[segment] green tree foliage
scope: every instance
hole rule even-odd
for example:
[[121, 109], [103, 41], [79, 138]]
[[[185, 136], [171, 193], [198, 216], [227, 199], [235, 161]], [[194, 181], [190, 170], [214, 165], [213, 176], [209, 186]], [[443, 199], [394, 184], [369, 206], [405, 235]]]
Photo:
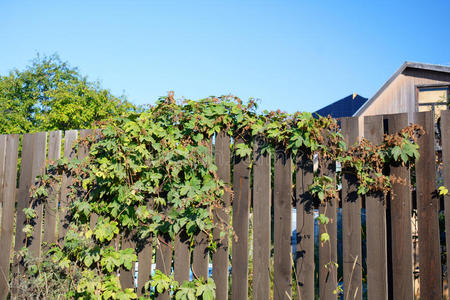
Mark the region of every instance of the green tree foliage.
[[109, 90], [103, 89], [98, 81], [94, 82], [88, 81], [87, 77], [81, 75], [78, 69], [70, 66], [67, 62], [63, 62], [57, 54], [50, 56], [37, 56], [28, 67], [22, 71], [15, 69], [5, 76], [0, 76], [0, 132], [5, 134], [44, 131], [59, 129], [59, 130], [89, 128], [94, 121], [101, 121], [136, 109], [137, 108], [122, 97], [117, 97], [111, 94]]

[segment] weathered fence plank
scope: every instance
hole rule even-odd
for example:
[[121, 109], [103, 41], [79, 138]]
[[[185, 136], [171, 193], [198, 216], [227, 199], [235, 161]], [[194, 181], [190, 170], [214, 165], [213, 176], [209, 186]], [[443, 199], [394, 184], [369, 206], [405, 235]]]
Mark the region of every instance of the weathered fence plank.
[[137, 245], [138, 251], [138, 270], [137, 291], [137, 295], [140, 296], [144, 294], [144, 290], [145, 284], [149, 279], [150, 281], [151, 268], [153, 260], [152, 242], [150, 238], [145, 241], [143, 241]]
[[[387, 273], [386, 216], [385, 198], [382, 192], [365, 196], [366, 212], [366, 225], [367, 257], [367, 288], [368, 300], [388, 299]], [[383, 128], [383, 116], [369, 116], [364, 118], [364, 137], [374, 144], [380, 144], [383, 140], [384, 133]]]
[[[159, 236], [156, 245], [156, 268], [162, 272], [167, 275], [171, 275], [172, 265], [172, 254], [173, 250], [171, 241], [169, 237], [163, 236]], [[164, 292], [164, 293], [157, 295], [156, 300], [170, 300], [169, 291]]]
[[[444, 181], [443, 183], [446, 188], [450, 188], [450, 130], [447, 129], [450, 128], [450, 110], [445, 110], [441, 112], [441, 124], [440, 124], [442, 144], [442, 155], [443, 171]], [[446, 248], [448, 254], [450, 247], [450, 193], [444, 196], [445, 231], [446, 235]], [[450, 255], [446, 254], [446, 265], [450, 267]], [[450, 283], [450, 272], [447, 271], [447, 282]]]
[[36, 203], [33, 208], [37, 211], [37, 216], [34, 221], [37, 227], [34, 228], [33, 235], [31, 238], [27, 238], [23, 230], [23, 229], [27, 222], [23, 209], [30, 206], [31, 197], [30, 196], [30, 189], [34, 182], [35, 178], [43, 168], [45, 161], [46, 137], [46, 133], [37, 133], [33, 134], [24, 134], [23, 139], [22, 151], [21, 172], [19, 182], [16, 229], [15, 250], [18, 251], [24, 246], [30, 247], [31, 254], [39, 257], [40, 251], [42, 212], [42, 207], [40, 203]]
[[[14, 249], [17, 253], [26, 243], [26, 237], [22, 230], [26, 224], [25, 214], [23, 213], [23, 209], [27, 207], [29, 203], [29, 192], [31, 184], [33, 149], [33, 134], [24, 134], [22, 142], [21, 161], [19, 183], [19, 187], [17, 193], [17, 206], [16, 229]], [[21, 264], [15, 259], [13, 269], [13, 276], [16, 280], [17, 275], [22, 268]], [[15, 294], [18, 292], [14, 289], [11, 291]], [[15, 287], [18, 283], [15, 279], [14, 283]]]
[[194, 247], [192, 255], [193, 257], [192, 269], [194, 277], [203, 278], [205, 281], [208, 277], [208, 257], [209, 259], [208, 246], [209, 242], [208, 239], [208, 235], [204, 232], [199, 232], [194, 238]]
[[439, 199], [436, 189], [436, 176], [434, 130], [434, 120], [432, 112], [417, 112], [415, 115], [415, 121], [425, 129], [425, 134], [418, 139], [420, 157], [416, 163], [416, 184], [418, 220], [419, 248], [420, 280], [420, 299], [440, 299], [442, 295], [441, 270], [440, 249], [439, 216]]
[[[34, 186], [37, 175], [42, 175], [45, 170], [46, 155], [47, 145], [47, 132], [41, 132], [33, 134], [33, 157], [31, 182], [31, 186]], [[43, 209], [43, 204], [40, 200], [32, 203], [32, 207], [36, 212], [36, 216], [33, 221], [34, 225], [32, 237], [29, 240], [28, 246], [30, 250], [30, 254], [36, 257], [40, 257], [41, 253], [42, 233]]]
[[0, 171], [3, 175], [2, 185], [0, 187], [2, 202], [2, 212], [1, 225], [0, 246], [0, 299], [6, 299], [9, 291], [10, 258], [11, 256], [13, 233], [14, 227], [15, 203], [17, 168], [18, 155], [19, 135], [0, 135], [0, 145], [2, 148], [2, 153], [5, 155], [0, 157], [3, 167]]
[[[209, 251], [208, 253], [209, 238], [208, 234], [202, 231], [200, 231], [194, 238], [194, 245], [192, 253], [192, 270], [195, 277], [202, 278], [207, 281], [209, 274]], [[211, 140], [208, 141], [209, 152], [212, 156], [212, 144]]]
[[[245, 159], [242, 159], [235, 154], [234, 155], [233, 191], [234, 195], [232, 209], [233, 207], [233, 218], [232, 222], [234, 231], [237, 237], [232, 243], [232, 300], [244, 300], [248, 299], [248, 243], [249, 221], [250, 191], [250, 177], [249, 158]], [[237, 144], [244, 142], [241, 140], [236, 141]]]
[[292, 162], [290, 153], [282, 149], [277, 149], [275, 154], [274, 173], [274, 263], [274, 286], [273, 290], [274, 296], [274, 300], [291, 299], [292, 289], [292, 276], [291, 229], [292, 201]]
[[[337, 267], [333, 264], [337, 262], [337, 217], [338, 199], [334, 198], [328, 200], [328, 203], [319, 205], [319, 213], [324, 215], [330, 219], [328, 225], [319, 225], [319, 238], [324, 233], [329, 233], [329, 241], [322, 245], [319, 245], [319, 295], [320, 299], [337, 299], [337, 294], [334, 292], [337, 287]], [[332, 178], [335, 183], [335, 176], [336, 167], [335, 162], [330, 161], [326, 161], [323, 172], [324, 175]]]
[[[392, 283], [390, 293], [394, 299], [413, 299], [413, 278], [412, 253], [411, 220], [411, 211], [412, 207], [410, 186], [410, 173], [407, 167], [401, 166], [390, 167], [390, 175], [404, 179], [406, 184], [396, 182], [392, 184], [392, 191], [390, 199], [388, 199], [389, 209], [389, 221], [391, 230], [390, 235], [391, 239], [390, 243], [391, 247], [391, 260], [388, 264], [388, 271], [392, 277]], [[395, 133], [408, 126], [408, 114], [393, 114], [383, 116], [387, 121], [387, 130], [389, 134]]]
[[[342, 208], [343, 260], [344, 290], [345, 299], [362, 299], [362, 255], [361, 232], [361, 197], [357, 194], [358, 182], [353, 170], [342, 169]], [[352, 118], [342, 118], [341, 123], [342, 133], [346, 144], [350, 147], [358, 143], [359, 123], [358, 117]]]
[[[43, 241], [46, 243], [55, 243], [57, 239], [57, 218], [58, 212], [59, 192], [59, 188], [52, 188], [49, 194], [45, 207], [44, 232], [44, 236]], [[48, 155], [48, 161], [53, 162], [57, 161], [61, 155], [61, 143], [62, 131], [53, 131], [49, 132]]]
[[[120, 279], [121, 287], [125, 289], [125, 288], [129, 288], [134, 289], [135, 285], [134, 281], [135, 271], [135, 263], [132, 263], [131, 269], [129, 270], [122, 268], [120, 270]], [[136, 245], [133, 239], [133, 235], [134, 234], [126, 232], [128, 233], [122, 233], [122, 241], [121, 248], [124, 249], [130, 248], [135, 249]]]
[[298, 291], [297, 296], [297, 300], [314, 300], [315, 291], [314, 290], [314, 273], [315, 269], [314, 254], [314, 201], [309, 191], [309, 187], [313, 182], [313, 162], [307, 153], [302, 153], [297, 156], [296, 171], [296, 243], [296, 269], [297, 287]]
[[[63, 175], [61, 184], [60, 201], [59, 218], [59, 222], [58, 233], [59, 239], [63, 239], [68, 229], [69, 223], [70, 222], [68, 213], [69, 201], [69, 191], [68, 187], [72, 184], [73, 179], [69, 176]], [[76, 156], [75, 149], [73, 148], [76, 141], [78, 132], [75, 130], [69, 130], [65, 132], [64, 140], [65, 138], [64, 149], [64, 157], [68, 159], [69, 161], [74, 159]]]
[[253, 254], [253, 299], [270, 299], [270, 273], [271, 265], [270, 261], [271, 239], [271, 158], [269, 153], [261, 153], [261, 150], [268, 141], [262, 137], [256, 137], [254, 143], [253, 162]]
[[[217, 250], [213, 253], [212, 258], [213, 268], [212, 273], [212, 277], [216, 285], [216, 300], [228, 300], [228, 268], [229, 264], [228, 260], [229, 246], [229, 235], [227, 231], [223, 232], [226, 233], [221, 237], [222, 228], [215, 228], [213, 232], [213, 238], [217, 245]], [[224, 133], [220, 132], [215, 139], [215, 151], [214, 156], [215, 164], [218, 168], [217, 172], [218, 178], [222, 180], [229, 189], [230, 185], [230, 137]], [[229, 224], [230, 219], [228, 211], [230, 208], [231, 196], [229, 192], [225, 191], [222, 200], [224, 209], [218, 209], [214, 210], [214, 222], [217, 224], [223, 223], [225, 226]]]
[[[4, 171], [5, 163], [5, 159], [6, 145], [7, 135], [0, 135], [0, 208], [3, 201], [3, 197], [1, 191], [1, 190], [3, 186], [3, 182], [5, 175]], [[2, 213], [1, 208], [0, 210], [0, 222]], [[0, 236], [1, 238], [1, 234]]]
[[184, 280], [189, 281], [190, 259], [190, 251], [189, 247], [190, 241], [188, 236], [185, 230], [182, 230], [177, 236], [175, 242], [174, 265], [174, 279], [181, 284]]

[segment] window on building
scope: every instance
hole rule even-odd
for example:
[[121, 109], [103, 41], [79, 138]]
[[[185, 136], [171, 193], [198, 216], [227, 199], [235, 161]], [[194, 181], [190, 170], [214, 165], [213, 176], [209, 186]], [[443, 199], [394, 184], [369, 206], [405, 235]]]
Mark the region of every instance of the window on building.
[[440, 116], [440, 112], [447, 109], [449, 100], [449, 86], [434, 86], [432, 87], [419, 87], [418, 90], [418, 98], [417, 96], [418, 110], [419, 112], [426, 111], [433, 111], [436, 122]]

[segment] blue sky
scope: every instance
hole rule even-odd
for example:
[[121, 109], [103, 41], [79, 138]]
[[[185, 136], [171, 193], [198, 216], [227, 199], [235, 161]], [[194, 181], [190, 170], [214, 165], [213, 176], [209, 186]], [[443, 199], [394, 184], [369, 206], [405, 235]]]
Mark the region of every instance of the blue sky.
[[405, 60], [450, 65], [449, 17], [450, 1], [375, 1], [177, 1], [0, 1], [0, 75], [14, 68], [23, 69], [37, 53], [46, 54], [58, 53], [62, 59], [77, 67], [92, 80], [100, 80], [103, 86], [118, 95], [124, 93], [129, 100], [137, 104], [153, 103], [160, 96], [173, 89], [177, 98], [196, 99], [212, 95], [233, 94], [245, 99], [249, 97], [259, 98], [261, 109], [280, 109], [286, 111], [313, 111], [354, 92], [366, 97], [372, 96], [376, 91]]

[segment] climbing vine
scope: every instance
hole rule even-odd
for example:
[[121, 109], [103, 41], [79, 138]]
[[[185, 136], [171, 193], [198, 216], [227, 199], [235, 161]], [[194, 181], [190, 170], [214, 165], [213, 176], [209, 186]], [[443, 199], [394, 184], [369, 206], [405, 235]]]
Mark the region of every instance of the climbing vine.
[[[397, 134], [385, 136], [383, 144], [375, 145], [364, 139], [357, 145], [346, 145], [336, 120], [299, 112], [292, 114], [275, 111], [258, 113], [256, 101], [251, 100], [246, 103], [234, 96], [212, 97], [202, 100], [177, 103], [170, 93], [142, 113], [135, 113], [99, 124], [95, 134], [79, 141], [78, 146], [90, 149], [87, 158], [80, 160], [61, 159], [50, 164], [33, 191], [34, 201], [45, 201], [60, 184], [62, 176], [71, 176], [68, 212], [70, 219], [65, 237], [47, 248], [47, 255], [68, 279], [70, 288], [67, 297], [91, 299], [136, 299], [137, 295], [133, 289], [122, 289], [116, 274], [121, 269], [130, 270], [137, 257], [135, 249], [118, 249], [114, 242], [121, 236], [129, 236], [138, 244], [151, 240], [156, 247], [173, 239], [182, 231], [186, 233], [193, 245], [194, 236], [203, 231], [209, 238], [211, 252], [216, 246], [212, 238], [212, 229], [219, 227], [224, 234], [232, 230], [229, 224], [212, 219], [215, 208], [225, 209], [221, 199], [228, 188], [218, 177], [212, 154], [211, 142], [215, 134], [222, 132], [243, 143], [233, 143], [234, 154], [241, 157], [251, 156], [253, 138], [262, 134], [268, 139], [261, 152], [272, 151], [281, 147], [294, 156], [298, 155], [317, 156], [320, 166], [309, 191], [324, 205], [331, 199], [337, 197], [335, 179], [324, 174], [324, 166], [328, 160], [340, 163], [343, 171], [354, 173], [359, 182], [358, 193], [363, 194], [376, 191], [389, 192], [392, 182], [400, 179], [384, 175], [383, 168], [391, 164], [411, 164], [418, 158], [418, 147], [414, 139], [423, 132], [418, 126], [410, 126]], [[212, 280], [195, 276], [192, 282], [177, 283], [172, 277], [157, 271], [146, 285], [142, 299], [154, 298], [158, 294], [170, 291], [176, 300], [213, 299], [215, 287]], [[26, 229], [27, 237], [32, 235], [31, 222], [36, 215], [30, 207], [24, 211], [31, 224]], [[324, 215], [319, 215], [319, 222], [324, 227], [331, 221]], [[325, 244], [330, 238], [323, 234], [320, 241]]]

